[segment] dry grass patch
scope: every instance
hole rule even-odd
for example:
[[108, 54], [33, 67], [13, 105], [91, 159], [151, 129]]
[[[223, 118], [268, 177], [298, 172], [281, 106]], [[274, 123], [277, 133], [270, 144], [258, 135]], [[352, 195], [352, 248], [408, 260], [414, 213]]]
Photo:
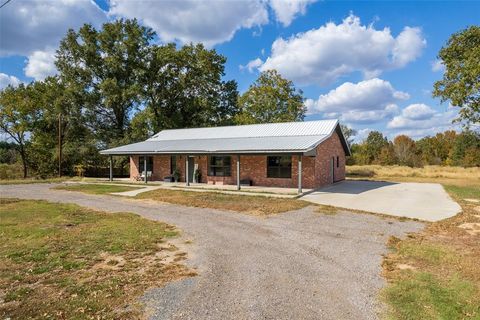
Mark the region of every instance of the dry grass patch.
[[185, 266], [175, 261], [179, 261], [185, 257], [165, 241], [178, 233], [171, 225], [147, 220], [133, 214], [99, 212], [73, 205], [58, 204], [41, 201], [2, 199], [0, 205], [0, 319], [139, 319], [143, 317], [142, 308], [138, 303], [138, 298], [148, 288], [161, 286], [169, 281], [193, 275]]
[[216, 192], [202, 192], [159, 189], [143, 193], [136, 196], [137, 199], [150, 199], [158, 201], [194, 207], [208, 208], [224, 210], [229, 210], [256, 215], [266, 215], [279, 213], [299, 209], [311, 205], [308, 202], [294, 199], [273, 197], [227, 194]]
[[411, 234], [404, 241], [397, 238], [390, 238], [387, 245], [394, 250], [383, 261], [384, 274], [389, 283], [382, 295], [390, 307], [387, 318], [398, 319], [480, 319], [480, 233], [469, 233], [462, 225], [480, 222], [475, 204], [463, 200], [465, 196], [476, 199], [480, 199], [479, 187], [475, 185], [461, 187], [457, 185], [452, 187], [446, 186], [452, 197], [456, 199], [462, 207], [463, 212], [457, 216], [438, 222], [428, 224], [424, 231], [417, 234]]
[[346, 171], [347, 177], [355, 179], [357, 178], [364, 179], [374, 179], [389, 180], [401, 182], [433, 182], [445, 184], [450, 184], [464, 186], [471, 186], [478, 185], [480, 180], [480, 168], [476, 167], [471, 168], [440, 166], [426, 166], [422, 168], [413, 168], [405, 166], [391, 166], [369, 165], [359, 166], [356, 165], [352, 166], [347, 166]]

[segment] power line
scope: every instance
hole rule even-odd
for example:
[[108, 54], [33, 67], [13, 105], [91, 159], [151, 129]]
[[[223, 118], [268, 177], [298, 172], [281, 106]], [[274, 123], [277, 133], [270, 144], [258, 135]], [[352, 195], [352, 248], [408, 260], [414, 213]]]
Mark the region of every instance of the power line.
[[0, 7], [0, 10], [2, 8], [12, 0], [8, 0], [4, 2]]

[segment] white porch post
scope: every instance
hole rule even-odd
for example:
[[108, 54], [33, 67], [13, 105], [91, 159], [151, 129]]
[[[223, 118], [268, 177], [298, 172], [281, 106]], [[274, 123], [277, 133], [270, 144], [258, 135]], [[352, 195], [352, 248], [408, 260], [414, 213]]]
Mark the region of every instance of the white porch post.
[[110, 155], [109, 160], [109, 181], [113, 181], [113, 159], [112, 155]]
[[241, 189], [240, 182], [240, 155], [237, 155], [237, 163], [236, 167], [237, 181], [237, 190], [240, 190]]
[[144, 182], [146, 185], [147, 181], [147, 156], [144, 156]]
[[189, 186], [190, 185], [189, 178], [189, 157], [190, 156], [186, 155], [186, 168], [185, 172], [186, 172], [185, 176], [186, 180], [186, 186]]
[[302, 192], [302, 154], [298, 155], [298, 194], [301, 194]]

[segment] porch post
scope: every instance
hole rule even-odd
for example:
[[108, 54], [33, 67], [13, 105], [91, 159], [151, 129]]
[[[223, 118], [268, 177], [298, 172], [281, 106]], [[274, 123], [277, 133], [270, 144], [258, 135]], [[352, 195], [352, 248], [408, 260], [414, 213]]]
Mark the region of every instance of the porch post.
[[236, 168], [237, 178], [237, 190], [240, 190], [241, 189], [240, 182], [240, 155], [237, 155], [237, 164]]
[[113, 181], [113, 158], [111, 154], [109, 157], [109, 181]]
[[147, 184], [147, 157], [145, 154], [144, 159], [144, 183]]
[[189, 186], [190, 185], [189, 178], [189, 157], [190, 156], [186, 155], [186, 168], [185, 172], [186, 172], [185, 176], [186, 180], [186, 186]]
[[301, 194], [302, 192], [302, 154], [298, 155], [298, 194]]

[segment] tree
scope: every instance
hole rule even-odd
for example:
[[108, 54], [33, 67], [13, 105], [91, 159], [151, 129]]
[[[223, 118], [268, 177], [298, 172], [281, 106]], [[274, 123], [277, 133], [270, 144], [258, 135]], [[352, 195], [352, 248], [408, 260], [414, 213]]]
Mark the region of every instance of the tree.
[[60, 75], [60, 81], [70, 90], [76, 94], [77, 102], [85, 107], [85, 114], [90, 126], [99, 139], [109, 146], [124, 143], [127, 136], [131, 114], [140, 103], [142, 84], [141, 80], [145, 69], [144, 65], [150, 42], [154, 36], [154, 32], [150, 29], [139, 25], [136, 20], [122, 20], [104, 23], [102, 30], [97, 30], [87, 23], [77, 32], [70, 30], [61, 42], [57, 54], [56, 65]]
[[377, 161], [383, 147], [388, 146], [388, 141], [386, 137], [384, 137], [382, 133], [378, 131], [371, 131], [364, 142], [364, 151], [369, 164]]
[[464, 166], [472, 166], [477, 165], [475, 160], [479, 158], [473, 154], [480, 154], [480, 136], [478, 133], [471, 131], [466, 131], [458, 135], [456, 140], [450, 153], [450, 157], [453, 165]]
[[438, 57], [445, 66], [445, 72], [442, 80], [435, 82], [433, 94], [434, 97], [440, 97], [442, 101], [451, 101], [452, 105], [456, 106], [460, 108], [458, 120], [464, 120], [469, 124], [480, 124], [480, 26], [472, 26], [466, 29], [452, 35], [445, 46], [440, 51]]
[[377, 162], [381, 165], [393, 165], [397, 163], [397, 159], [395, 153], [394, 147], [392, 143], [390, 142], [385, 146], [381, 149]]
[[355, 129], [349, 127], [349, 126], [342, 124], [340, 124], [343, 134], [349, 146], [351, 146], [353, 142], [353, 138], [356, 136], [357, 132]]
[[239, 99], [239, 113], [235, 118], [235, 123], [240, 124], [268, 123], [275, 122], [303, 121], [306, 110], [304, 103], [303, 92], [294, 87], [293, 82], [284, 78], [276, 70], [269, 70], [261, 73], [259, 77]]
[[17, 88], [9, 86], [0, 92], [0, 130], [8, 135], [18, 146], [18, 150], [22, 161], [23, 169], [23, 177], [26, 178], [28, 173], [29, 162], [27, 148], [27, 137], [29, 132], [31, 132], [37, 117], [37, 102], [32, 85], [28, 85], [20, 84]]
[[174, 43], [161, 46], [153, 46], [149, 48], [142, 80], [144, 84], [143, 96], [145, 104], [151, 115], [151, 126], [155, 132], [164, 129], [221, 125], [231, 123], [233, 118], [237, 111], [237, 100], [238, 96], [237, 85], [235, 81], [225, 81], [220, 80], [224, 74], [224, 65], [227, 59], [213, 50], [206, 50], [202, 44], [182, 46], [178, 51]]
[[413, 167], [419, 163], [416, 152], [416, 148], [415, 141], [409, 137], [405, 135], [400, 135], [395, 138], [393, 144], [393, 148], [397, 162], [400, 165], [408, 166]]

